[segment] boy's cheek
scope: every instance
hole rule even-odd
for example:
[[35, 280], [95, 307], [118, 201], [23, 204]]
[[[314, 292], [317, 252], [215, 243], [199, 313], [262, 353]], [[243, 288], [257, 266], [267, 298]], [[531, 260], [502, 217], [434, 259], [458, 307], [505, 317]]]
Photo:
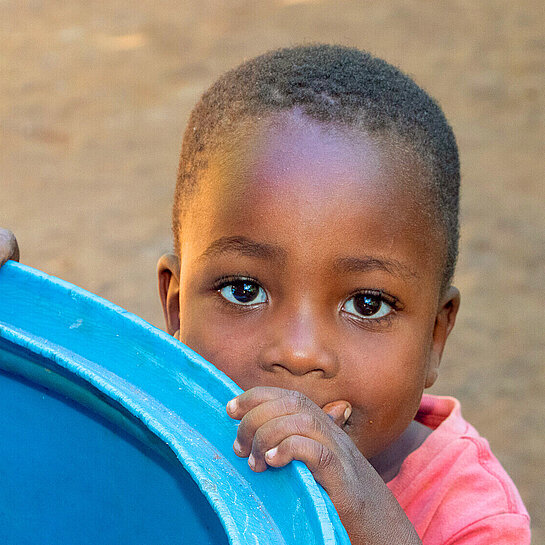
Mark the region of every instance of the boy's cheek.
[[372, 458], [382, 452], [402, 434], [412, 421], [420, 405], [421, 390], [410, 392], [398, 392], [398, 395], [391, 391], [391, 395], [375, 399], [371, 403], [354, 407], [352, 414], [343, 429], [352, 440], [360, 452], [367, 458]]
[[[231, 378], [236, 384], [244, 390], [259, 385], [256, 366], [254, 361], [249, 360], [247, 354], [242, 350], [233, 350], [233, 344], [229, 343], [225, 335], [217, 332], [210, 328], [203, 327], [203, 330], [197, 333], [193, 332], [188, 332], [182, 327], [179, 340], [191, 348], [221, 371]], [[235, 348], [239, 343], [234, 343]]]

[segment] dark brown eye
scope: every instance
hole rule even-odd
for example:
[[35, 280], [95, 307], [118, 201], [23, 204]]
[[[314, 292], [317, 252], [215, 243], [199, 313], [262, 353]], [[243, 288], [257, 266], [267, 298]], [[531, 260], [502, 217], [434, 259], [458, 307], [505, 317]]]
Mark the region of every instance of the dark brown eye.
[[381, 295], [369, 293], [360, 293], [352, 297], [344, 304], [343, 309], [347, 313], [352, 314], [360, 318], [376, 319], [388, 315], [393, 309], [391, 305], [387, 303]]
[[372, 316], [378, 312], [382, 304], [382, 300], [378, 297], [373, 295], [365, 294], [359, 294], [354, 297], [354, 307], [357, 312], [365, 316]]
[[248, 305], [266, 302], [266, 294], [262, 287], [255, 283], [247, 280], [234, 280], [219, 289], [220, 294], [227, 300], [232, 303], [242, 305]]

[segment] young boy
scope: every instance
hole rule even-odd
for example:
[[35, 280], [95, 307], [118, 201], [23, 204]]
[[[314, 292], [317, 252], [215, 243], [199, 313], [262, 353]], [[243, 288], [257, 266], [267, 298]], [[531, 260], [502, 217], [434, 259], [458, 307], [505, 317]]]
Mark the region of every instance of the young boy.
[[[457, 253], [458, 227], [459, 162], [455, 138], [439, 106], [409, 78], [385, 62], [355, 49], [318, 44], [274, 51], [247, 62], [224, 75], [203, 96], [193, 111], [184, 137], [173, 214], [174, 253], [163, 256], [158, 263], [159, 287], [168, 331], [232, 378], [245, 392], [227, 404], [227, 412], [241, 421], [233, 448], [256, 472], [285, 465], [295, 459], [303, 461], [329, 494], [354, 544], [529, 544], [529, 519], [515, 487], [476, 431], [462, 419], [457, 400], [422, 395], [436, 380], [444, 344], [455, 322], [461, 296], [451, 284]], [[9, 255], [14, 242], [6, 238], [0, 257]]]

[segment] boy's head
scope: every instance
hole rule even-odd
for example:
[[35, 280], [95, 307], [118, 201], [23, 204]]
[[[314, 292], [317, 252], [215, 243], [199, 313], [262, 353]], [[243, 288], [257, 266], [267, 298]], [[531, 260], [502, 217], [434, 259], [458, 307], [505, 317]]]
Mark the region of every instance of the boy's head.
[[182, 219], [198, 187], [199, 175], [206, 166], [211, 152], [222, 148], [231, 142], [236, 131], [241, 129], [244, 121], [251, 125], [255, 120], [296, 108], [312, 119], [333, 126], [357, 129], [369, 136], [394, 142], [401, 147], [408, 147], [418, 156], [427, 169], [427, 174], [413, 190], [423, 209], [437, 221], [435, 228], [444, 234], [444, 264], [443, 287], [447, 286], [452, 278], [457, 257], [459, 232], [458, 223], [460, 172], [457, 146], [454, 135], [440, 107], [413, 80], [386, 62], [356, 49], [330, 45], [312, 45], [275, 50], [250, 60], [225, 74], [205, 92], [193, 110], [184, 135], [174, 202], [172, 223], [175, 251], [179, 255]]
[[353, 412], [345, 430], [368, 458], [382, 453], [407, 427], [417, 411], [423, 389], [434, 383], [444, 344], [454, 322], [460, 296], [449, 284], [456, 257], [459, 168], [454, 137], [438, 106], [408, 78], [383, 62], [351, 48], [316, 46], [276, 51], [253, 60], [226, 74], [204, 95], [191, 116], [184, 140], [174, 207], [175, 254], [162, 257], [159, 263], [159, 285], [168, 331], [209, 360], [245, 389], [263, 384], [300, 391], [324, 408], [341, 401], [351, 404]]

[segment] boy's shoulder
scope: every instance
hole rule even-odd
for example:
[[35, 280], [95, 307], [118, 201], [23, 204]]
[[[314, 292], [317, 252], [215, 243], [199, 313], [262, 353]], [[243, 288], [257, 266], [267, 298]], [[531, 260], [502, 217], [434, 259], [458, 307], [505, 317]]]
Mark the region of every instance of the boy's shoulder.
[[415, 419], [434, 430], [424, 443], [406, 459], [399, 473], [388, 485], [405, 511], [425, 543], [517, 543], [521, 544], [530, 543], [529, 517], [515, 485], [491, 451], [488, 442], [462, 417], [460, 403], [453, 397], [425, 395]]

